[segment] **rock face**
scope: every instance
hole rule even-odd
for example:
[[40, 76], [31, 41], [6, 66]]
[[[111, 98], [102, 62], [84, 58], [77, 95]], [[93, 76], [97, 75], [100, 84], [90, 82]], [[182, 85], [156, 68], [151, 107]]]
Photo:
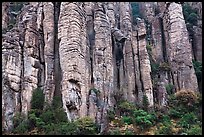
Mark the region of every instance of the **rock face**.
[[135, 96], [132, 94], [135, 94], [136, 91], [135, 86], [135, 80], [134, 61], [132, 52], [133, 46], [131, 42], [132, 40], [132, 28], [130, 12], [130, 6], [128, 2], [121, 2], [123, 3], [119, 3], [120, 13], [119, 11], [120, 19], [120, 27], [121, 31], [124, 35], [127, 38], [122, 46], [124, 47], [123, 58], [124, 56], [124, 62], [123, 60], [124, 66], [123, 70], [125, 74], [123, 77], [125, 78], [122, 78], [121, 76], [121, 81], [124, 80], [122, 87], [124, 92], [123, 94], [125, 99], [132, 102], [135, 102]]
[[193, 69], [192, 62], [192, 52], [191, 46], [189, 42], [188, 34], [187, 30], [182, 11], [182, 7], [180, 4], [174, 3], [170, 3], [166, 14], [164, 26], [167, 32], [168, 32], [168, 36], [166, 36], [167, 40], [167, 46], [168, 62], [170, 63], [172, 79], [173, 79], [173, 83], [176, 87], [177, 91], [183, 88], [190, 89], [194, 91], [198, 91], [198, 86], [194, 68]]
[[23, 61], [23, 65], [22, 67], [24, 68], [22, 74], [23, 79], [22, 84], [22, 89], [21, 93], [22, 97], [22, 112], [26, 114], [27, 114], [28, 110], [30, 110], [30, 102], [32, 97], [32, 93], [33, 89], [37, 88], [38, 80], [39, 62], [38, 42], [37, 23], [36, 24], [37, 18], [37, 13], [36, 15], [37, 9], [37, 7], [33, 6], [30, 5], [29, 9], [27, 9], [31, 12], [23, 14], [22, 17], [22, 21], [23, 25], [25, 25], [23, 29], [25, 30], [22, 35], [23, 43], [22, 54]]
[[[197, 50], [193, 51], [189, 42], [188, 32], [186, 26], [183, 15], [182, 10], [182, 5], [174, 2], [165, 2], [151, 3], [140, 3], [140, 7], [144, 17], [147, 21], [147, 34], [151, 34], [148, 37], [151, 50], [151, 56], [150, 60], [152, 64], [160, 66], [157, 71], [153, 70], [152, 74], [153, 78], [152, 79], [154, 83], [153, 85], [153, 89], [155, 101], [161, 105], [165, 107], [167, 94], [166, 87], [170, 85], [174, 85], [171, 92], [174, 92], [183, 88], [198, 91], [198, 86], [196, 78], [194, 69], [192, 65], [192, 61], [193, 57], [191, 53], [192, 52], [197, 55], [200, 54]], [[197, 39], [194, 45], [196, 45], [196, 42], [199, 42], [201, 38], [198, 34], [194, 33], [193, 32], [195, 40], [197, 37]], [[199, 45], [194, 47], [199, 48]], [[197, 30], [199, 34], [201, 32]]]
[[[111, 30], [110, 23], [106, 14], [107, 9], [105, 8], [105, 4], [104, 4], [100, 2], [96, 2], [94, 6], [95, 6], [94, 13], [94, 23], [95, 39], [95, 43], [93, 47], [93, 80], [94, 84], [93, 84], [95, 89], [99, 90], [99, 92], [95, 95], [100, 94], [97, 96], [99, 96], [97, 100], [98, 102], [97, 104], [98, 112], [96, 116], [97, 117], [96, 119], [98, 123], [106, 124], [104, 119], [106, 116], [106, 112], [108, 108], [109, 110], [109, 106], [113, 105], [112, 102], [111, 95], [113, 91], [114, 87], [113, 86], [113, 70], [112, 51]], [[103, 125], [102, 128], [104, 127]]]
[[2, 125], [5, 130], [11, 130], [13, 126], [12, 122], [12, 118], [13, 118], [15, 112], [21, 108], [20, 104], [21, 96], [21, 91], [20, 93], [21, 87], [21, 78], [22, 69], [21, 71], [22, 59], [22, 51], [20, 43], [20, 37], [18, 31], [17, 31], [13, 29], [12, 31], [7, 33], [7, 35], [3, 36], [2, 39], [2, 88], [2, 116], [3, 122], [2, 120]]
[[82, 3], [65, 3], [61, 3], [59, 22], [59, 32], [58, 37], [60, 41], [59, 45], [60, 63], [62, 71], [62, 80], [61, 84], [62, 88], [62, 94], [63, 106], [67, 114], [68, 120], [73, 120], [80, 116], [85, 116], [87, 112], [86, 105], [89, 87], [88, 84], [89, 76], [88, 74], [87, 55], [86, 55], [88, 47], [86, 37], [85, 19], [85, 15], [84, 11], [82, 7]]
[[9, 4], [11, 3], [7, 2], [3, 2], [2, 5], [2, 29], [6, 29], [8, 27], [9, 19]]
[[[26, 115], [31, 108], [31, 100], [33, 91], [38, 87], [42, 89], [45, 95], [45, 101], [51, 105], [54, 96], [61, 96], [64, 110], [66, 112], [68, 121], [72, 121], [80, 117], [89, 116], [99, 125], [101, 133], [106, 130], [107, 122], [106, 116], [108, 111], [117, 107], [119, 101], [126, 100], [142, 106], [143, 97], [147, 96], [149, 107], [154, 107], [155, 102], [165, 107], [167, 94], [166, 85], [171, 84], [175, 86], [174, 91], [184, 88], [196, 91], [198, 86], [194, 69], [192, 63], [192, 52], [196, 55], [196, 59], [200, 60], [201, 53], [193, 51], [190, 44], [187, 30], [182, 11], [181, 5], [173, 2], [167, 3], [164, 2], [160, 3], [150, 2], [140, 3], [140, 7], [143, 14], [143, 19], [138, 19], [134, 25], [131, 6], [129, 2], [30, 2], [29, 4], [24, 5], [17, 17], [17, 22], [13, 28], [2, 35], [2, 123], [3, 128], [7, 131], [12, 130], [13, 126], [12, 118], [18, 112], [22, 113]], [[2, 27], [6, 29], [8, 22], [8, 3], [3, 3]], [[201, 32], [198, 27], [195, 30], [194, 41], [196, 46], [201, 40]], [[153, 65], [159, 65], [159, 70], [155, 70]], [[197, 45], [196, 51], [201, 48]]]
[[46, 102], [50, 103], [52, 100], [54, 93], [55, 89], [54, 80], [54, 45], [55, 41], [54, 36], [55, 31], [54, 24], [54, 6], [53, 2], [44, 2], [43, 5], [43, 13], [41, 14], [44, 14], [43, 24], [44, 40], [44, 52], [45, 70], [45, 81], [46, 81], [44, 89], [45, 94], [45, 98]]
[[139, 58], [141, 78], [143, 93], [144, 91], [144, 95], [146, 95], [149, 101], [149, 105], [152, 106], [154, 105], [153, 100], [153, 98], [152, 83], [150, 74], [151, 72], [150, 62], [146, 47], [147, 44], [146, 43], [145, 37], [146, 33], [144, 21], [138, 23], [138, 44], [137, 42], [139, 49]]

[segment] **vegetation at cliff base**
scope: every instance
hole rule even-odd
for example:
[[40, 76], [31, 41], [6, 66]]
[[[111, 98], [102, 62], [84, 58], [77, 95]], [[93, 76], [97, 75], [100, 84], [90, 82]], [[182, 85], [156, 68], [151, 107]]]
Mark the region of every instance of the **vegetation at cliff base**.
[[[168, 101], [168, 106], [162, 109], [154, 108], [154, 110], [147, 109], [143, 106], [139, 106], [131, 103], [127, 101], [124, 101], [119, 104], [120, 108], [128, 108], [126, 109], [119, 109], [123, 113], [116, 114], [114, 110], [109, 111], [108, 115], [109, 121], [109, 129], [107, 134], [116, 135], [173, 135], [202, 135], [202, 112], [201, 108], [202, 106], [201, 102], [202, 99], [199, 93], [187, 90], [183, 89], [174, 93], [169, 92]], [[167, 86], [170, 90], [172, 85], [171, 84]], [[132, 112], [134, 113], [126, 113], [123, 111]], [[145, 100], [145, 95], [144, 98]]]
[[202, 135], [202, 98], [201, 94], [194, 92], [190, 90], [183, 89], [174, 93], [170, 93], [168, 97], [168, 105], [164, 108], [156, 108], [156, 104], [154, 109], [149, 109], [148, 98], [144, 94], [143, 100], [141, 105], [126, 101], [127, 100], [120, 100], [117, 105], [117, 107], [109, 110], [107, 114], [107, 118], [108, 122], [107, 129], [104, 133], [100, 133], [98, 126], [89, 116], [85, 117], [79, 118], [73, 121], [68, 121], [65, 113], [62, 107], [61, 97], [54, 97], [53, 102], [51, 106], [48, 105], [45, 107], [40, 99], [44, 98], [44, 95], [41, 89], [37, 88], [33, 93], [31, 104], [31, 109], [28, 113], [27, 117], [21, 113], [17, 113], [14, 117], [13, 121], [14, 123], [14, 128], [11, 134], [16, 134], [33, 135], [37, 134], [44, 135], [99, 135], [103, 134], [118, 135]]
[[85, 135], [83, 134], [92, 135], [97, 134], [98, 130], [97, 126], [91, 118], [89, 117], [78, 118], [77, 120], [71, 122], [67, 120], [67, 117], [65, 112], [63, 108], [62, 107], [61, 97], [55, 97], [54, 96], [52, 105], [50, 106], [49, 107], [48, 103], [44, 109], [45, 102], [44, 104], [44, 96], [43, 91], [39, 88], [38, 88], [33, 91], [33, 94], [31, 102], [31, 109], [28, 113], [27, 119], [26, 116], [20, 113], [17, 113], [14, 118], [14, 128], [11, 134], [35, 135]]

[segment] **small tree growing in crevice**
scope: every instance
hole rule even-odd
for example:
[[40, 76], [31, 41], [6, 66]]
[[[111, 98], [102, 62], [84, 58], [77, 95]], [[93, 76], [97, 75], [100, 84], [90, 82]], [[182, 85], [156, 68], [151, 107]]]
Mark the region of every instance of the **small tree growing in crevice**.
[[148, 111], [149, 104], [148, 97], [145, 95], [143, 95], [142, 103], [143, 105], [143, 109], [146, 111]]
[[42, 89], [38, 88], [36, 88], [33, 92], [32, 98], [31, 101], [31, 108], [34, 109], [38, 109], [43, 110], [45, 97]]

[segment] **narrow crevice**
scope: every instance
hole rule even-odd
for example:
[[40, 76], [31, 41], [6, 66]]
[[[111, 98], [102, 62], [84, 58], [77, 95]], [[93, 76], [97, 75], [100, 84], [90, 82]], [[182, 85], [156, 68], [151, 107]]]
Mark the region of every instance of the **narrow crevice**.
[[54, 96], [61, 96], [60, 88], [62, 76], [61, 75], [61, 71], [59, 57], [59, 49], [60, 39], [58, 39], [58, 23], [60, 12], [60, 8], [61, 2], [53, 2], [54, 8], [54, 74], [55, 80], [54, 78], [55, 87]]
[[124, 79], [126, 75], [125, 69], [126, 71], [125, 67], [125, 63], [124, 59], [122, 59], [123, 71], [123, 75]]
[[[139, 49], [140, 51], [139, 46], [140, 46], [139, 42], [140, 38], [139, 37], [138, 30], [136, 30], [137, 42], [137, 48], [138, 54], [137, 52], [138, 58], [138, 63], [139, 71], [141, 71], [140, 60], [140, 54]], [[141, 72], [138, 74], [141, 76], [139, 76], [141, 83], [141, 88], [144, 93], [144, 84], [142, 78]]]
[[117, 59], [116, 61], [116, 47], [115, 46], [116, 42], [114, 37], [112, 33], [111, 32], [111, 37], [112, 47], [112, 51], [113, 65], [114, 71], [113, 69], [114, 73], [114, 83], [116, 87], [117, 90], [119, 90], [120, 86], [120, 74], [119, 70], [120, 70], [116, 63]]
[[117, 67], [117, 88], [120, 89], [120, 67]]
[[93, 62], [94, 64], [93, 57], [93, 48], [95, 44], [95, 37], [94, 22], [94, 12], [92, 9], [92, 14], [87, 16], [87, 18], [90, 18], [90, 20], [85, 23], [87, 23], [86, 30], [87, 37], [88, 41], [87, 39], [89, 54], [90, 66], [89, 70], [90, 74], [90, 88], [89, 92], [87, 96], [86, 107], [87, 105], [87, 115], [88, 115], [93, 112], [90, 112], [90, 103], [91, 103], [90, 101], [92, 97], [91, 95], [90, 97], [91, 93], [91, 89], [95, 88], [94, 87], [94, 83], [93, 68]]
[[[38, 38], [40, 38], [40, 42], [41, 42], [39, 46], [39, 58], [41, 66], [39, 74], [40, 76], [39, 80], [40, 79], [38, 82], [38, 86], [43, 88], [41, 89], [44, 90], [43, 87], [44, 89], [45, 81], [46, 72], [45, 68], [46, 70], [45, 66], [44, 51], [45, 43], [44, 38], [44, 34], [43, 30], [44, 30], [43, 24], [41, 24], [39, 30], [38, 29], [40, 37]], [[44, 12], [42, 12], [42, 21], [44, 18]]]
[[189, 31], [189, 38], [192, 49], [193, 53], [193, 56], [195, 60], [196, 62], [197, 60], [196, 52], [199, 50], [197, 50], [196, 47], [195, 41], [196, 43], [195, 38], [195, 34], [192, 29], [193, 28], [189, 28], [188, 33]]
[[177, 71], [177, 78], [176, 76], [177, 80], [178, 88], [177, 90], [180, 90], [181, 88], [179, 79], [180, 75], [179, 77], [180, 73], [181, 72]]
[[164, 29], [164, 25], [163, 27], [164, 23], [163, 25], [163, 19], [161, 18], [159, 18], [160, 27], [161, 35], [162, 47], [162, 51], [164, 62], [168, 62], [166, 48], [166, 42], [165, 35], [164, 32], [165, 34]]
[[39, 35], [39, 42], [40, 42], [38, 47], [39, 59], [40, 67], [38, 73], [38, 87], [42, 88], [44, 84], [45, 78], [45, 69], [44, 54], [44, 47], [45, 45], [44, 40], [43, 25], [41, 25], [38, 31]]
[[91, 70], [91, 83], [92, 87], [94, 83], [93, 72], [93, 51], [91, 47], [90, 46], [90, 50], [91, 56], [90, 54], [91, 58], [90, 56], [91, 69], [90, 72]]
[[[175, 85], [174, 76], [173, 77], [173, 72], [170, 72], [170, 76], [172, 77], [169, 77], [169, 80], [172, 79], [172, 84]], [[170, 81], [169, 82], [170, 84]]]
[[146, 29], [146, 34], [147, 32], [146, 36], [146, 40], [148, 44], [148, 45], [152, 45], [153, 41], [152, 36], [152, 25], [149, 21], [148, 23], [148, 20], [145, 20], [146, 27], [145, 25]]
[[118, 52], [117, 48], [118, 50], [118, 47], [116, 47], [117, 45], [116, 41], [112, 33], [112, 45], [113, 51], [114, 65], [116, 68], [117, 69], [113, 71], [116, 71], [116, 78], [117, 88], [119, 91], [120, 87], [120, 61], [118, 61], [117, 53], [118, 55], [117, 51]]
[[136, 75], [136, 70], [135, 57], [136, 54], [134, 52], [133, 45], [131, 44], [132, 51], [133, 63], [134, 73], [134, 77], [135, 89], [133, 93], [134, 94], [136, 95], [136, 98], [138, 98], [138, 88], [136, 80], [137, 76]]
[[171, 82], [172, 77], [171, 76], [171, 72], [169, 71], [167, 71], [168, 83], [172, 83], [173, 85], [173, 81]]
[[117, 13], [120, 13], [120, 7], [118, 1], [116, 6], [118, 7], [116, 7], [117, 11], [116, 16], [115, 14], [116, 20], [117, 28], [120, 29], [120, 14]]
[[24, 79], [24, 70], [25, 72], [24, 67], [24, 48], [23, 50], [24, 46], [24, 41], [23, 39], [23, 43], [22, 45], [19, 41], [19, 43], [21, 50], [21, 69], [22, 67], [20, 77], [19, 93], [19, 98], [18, 102], [20, 107], [19, 108], [19, 112], [22, 112], [22, 91], [24, 87], [23, 88], [24, 83], [23, 85]]
[[94, 83], [93, 70], [93, 48], [95, 44], [95, 37], [94, 22], [94, 13], [92, 10], [92, 16], [89, 16], [92, 18], [90, 22], [87, 22], [87, 26], [90, 26], [88, 27], [87, 27], [87, 31], [89, 43], [90, 58], [90, 64], [91, 62], [90, 66], [90, 69], [91, 73], [90, 71], [91, 75], [91, 87], [93, 88]]

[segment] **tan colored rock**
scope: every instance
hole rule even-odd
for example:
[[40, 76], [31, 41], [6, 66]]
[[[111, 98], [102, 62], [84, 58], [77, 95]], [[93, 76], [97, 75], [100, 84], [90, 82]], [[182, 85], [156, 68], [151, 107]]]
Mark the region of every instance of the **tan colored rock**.
[[36, 20], [37, 22], [37, 16], [36, 11], [37, 13], [37, 7], [31, 5], [27, 6], [29, 7], [28, 11], [23, 15], [22, 22], [24, 22], [25, 27], [24, 25], [25, 30], [24, 33], [23, 56], [23, 64], [24, 70], [22, 76], [23, 74], [22, 89], [21, 93], [22, 97], [22, 113], [27, 114], [31, 107], [30, 103], [32, 96], [33, 90], [37, 88], [38, 80], [38, 69], [39, 69], [35, 64], [39, 62], [38, 45], [38, 40], [37, 25]]
[[38, 77], [39, 63], [38, 56], [39, 58], [38, 51], [38, 33], [36, 29], [37, 27], [36, 21], [37, 17], [36, 13], [37, 7], [31, 6], [33, 5], [28, 5], [23, 8], [21, 14], [17, 16], [17, 25], [4, 35], [3, 42], [3, 70], [4, 83], [3, 90], [3, 94], [2, 98], [3, 102], [2, 108], [5, 110], [2, 113], [5, 119], [3, 127], [7, 130], [11, 130], [13, 125], [12, 120], [15, 113], [20, 112], [26, 114], [30, 109], [30, 103], [32, 95], [33, 89], [37, 88], [38, 82]]
[[136, 25], [133, 29], [132, 38], [133, 51], [134, 55], [135, 72], [136, 79], [135, 80], [136, 86], [137, 96], [136, 94], [137, 100], [137, 104], [141, 104], [143, 95], [142, 85], [141, 81], [142, 83], [141, 74], [140, 68], [139, 53], [139, 42], [138, 31], [136, 27]]
[[144, 21], [142, 21], [138, 23], [138, 30], [139, 44], [138, 42], [139, 50], [139, 59], [141, 75], [141, 78], [143, 86], [143, 91], [144, 93], [147, 97], [149, 101], [149, 106], [153, 106], [154, 105], [153, 98], [152, 84], [151, 77], [150, 72], [151, 74], [151, 70], [149, 56], [147, 52], [146, 45], [147, 44], [145, 38], [146, 33]]
[[122, 32], [127, 39], [126, 40], [124, 44], [124, 64], [125, 68], [124, 69], [126, 77], [120, 80], [125, 80], [127, 83], [128, 84], [123, 86], [127, 86], [124, 91], [124, 98], [129, 101], [134, 102], [135, 100], [135, 92], [137, 92], [135, 88], [135, 76], [134, 67], [135, 67], [133, 63], [134, 59], [133, 58], [132, 49], [133, 51], [132, 42], [132, 27], [131, 20], [130, 7], [130, 3], [128, 2], [121, 2], [120, 5], [120, 20], [121, 18], [120, 24], [121, 22], [120, 27]]
[[190, 89], [194, 91], [198, 91], [198, 86], [194, 68], [193, 69], [192, 60], [192, 50], [189, 41], [188, 33], [186, 27], [182, 11], [182, 6], [179, 4], [173, 2], [171, 3], [170, 3], [166, 12], [164, 20], [164, 27], [168, 34], [167, 37], [167, 48], [168, 60], [170, 64], [171, 70], [171, 74], [173, 77], [173, 83], [176, 87], [176, 90], [179, 90], [183, 88], [188, 89]]
[[104, 8], [104, 4], [100, 2], [95, 3], [94, 19], [94, 23], [95, 39], [95, 44], [93, 48], [93, 69], [94, 87], [100, 91], [99, 96], [99, 101], [101, 102], [98, 107], [99, 107], [100, 118], [96, 120], [103, 126], [101, 126], [101, 130], [102, 132], [105, 125], [106, 127], [106, 119], [104, 118], [106, 114], [107, 109], [111, 106], [113, 106], [111, 98], [111, 94], [113, 91], [113, 66], [112, 55], [111, 34], [111, 29], [109, 25], [108, 16], [105, 14], [106, 12]]
[[59, 21], [58, 28], [59, 33], [58, 36], [61, 40], [59, 44], [59, 48], [60, 62], [62, 73], [62, 83], [61, 81], [62, 89], [62, 93], [63, 107], [67, 114], [68, 120], [73, 120], [80, 116], [85, 116], [87, 112], [86, 104], [86, 100], [88, 95], [89, 86], [88, 85], [88, 65], [86, 65], [86, 53], [87, 49], [86, 40], [86, 34], [84, 12], [82, 7], [82, 3], [73, 2], [73, 3], [66, 2], [62, 2], [61, 4]]
[[116, 28], [117, 27], [115, 15], [115, 7], [116, 3], [114, 2], [107, 2], [107, 15], [110, 23], [110, 27], [112, 28]]
[[[5, 34], [2, 35], [2, 104], [2, 125], [5, 130], [11, 130], [13, 126], [12, 118], [16, 112], [27, 114], [30, 109], [30, 103], [32, 96], [33, 90], [38, 87], [44, 90], [46, 102], [50, 103], [55, 95], [62, 95], [63, 107], [67, 115], [68, 120], [71, 121], [80, 117], [89, 116], [100, 126], [100, 132], [103, 133], [107, 128], [108, 122], [106, 118], [108, 110], [114, 108], [119, 101], [125, 99], [134, 103], [141, 105], [143, 96], [147, 95], [150, 105], [153, 106], [155, 102], [155, 94], [153, 97], [153, 83], [154, 85], [156, 96], [160, 105], [165, 106], [167, 101], [166, 98], [167, 94], [165, 86], [170, 83], [174, 84], [177, 90], [185, 88], [197, 91], [197, 83], [194, 70], [192, 64], [192, 51], [189, 40], [185, 22], [183, 18], [181, 5], [174, 2], [158, 2], [158, 7], [153, 3], [146, 2], [142, 4], [142, 11], [149, 24], [145, 24], [144, 19], [138, 20], [137, 25], [132, 25], [131, 6], [129, 2], [57, 2], [30, 2], [30, 4], [23, 7], [21, 12], [17, 17], [17, 23], [15, 27]], [[147, 44], [151, 44], [153, 61], [161, 64], [165, 62], [170, 65], [169, 70], [162, 70], [151, 79], [151, 74], [150, 59], [146, 47]], [[199, 45], [202, 32], [199, 25], [194, 27], [195, 45]], [[147, 32], [146, 25], [153, 29], [151, 33]], [[196, 54], [198, 61], [202, 53], [198, 51]], [[160, 13], [155, 15], [154, 8], [158, 8]], [[146, 41], [147, 35], [151, 37], [151, 41]], [[196, 46], [197, 50], [202, 49]]]
[[55, 31], [54, 24], [54, 7], [53, 2], [44, 2], [43, 5], [43, 12], [44, 16], [43, 23], [44, 41], [45, 43], [44, 50], [45, 68], [45, 85], [44, 89], [45, 97], [45, 101], [51, 104], [51, 100], [52, 101], [55, 89], [54, 80], [54, 59], [55, 55], [54, 50], [54, 41], [55, 43], [54, 35]]
[[21, 83], [22, 79], [21, 75], [22, 69], [22, 54], [21, 45], [19, 44], [19, 40], [20, 38], [19, 33], [17, 29], [12, 29], [11, 32], [7, 32], [2, 38], [2, 130], [9, 131], [11, 131], [13, 127], [13, 117], [16, 112], [20, 111], [21, 105], [19, 101], [20, 101], [21, 95]]
[[[150, 53], [150, 60], [152, 64], [158, 64], [160, 65], [167, 61], [166, 46], [166, 39], [164, 34], [163, 25], [163, 20], [162, 15], [163, 17], [163, 12], [165, 12], [166, 8], [165, 4], [163, 5], [160, 2], [147, 2], [139, 4], [141, 5], [142, 13], [146, 19], [148, 23], [147, 26], [148, 40], [148, 48], [151, 48]], [[169, 72], [160, 68], [158, 68], [157, 73], [153, 72], [151, 72], [153, 82], [154, 96], [154, 101], [158, 101], [159, 105], [161, 106], [165, 106], [167, 101], [167, 99], [166, 85], [170, 83], [167, 82], [172, 80], [171, 79], [169, 76]], [[158, 7], [158, 3], [163, 6]]]

